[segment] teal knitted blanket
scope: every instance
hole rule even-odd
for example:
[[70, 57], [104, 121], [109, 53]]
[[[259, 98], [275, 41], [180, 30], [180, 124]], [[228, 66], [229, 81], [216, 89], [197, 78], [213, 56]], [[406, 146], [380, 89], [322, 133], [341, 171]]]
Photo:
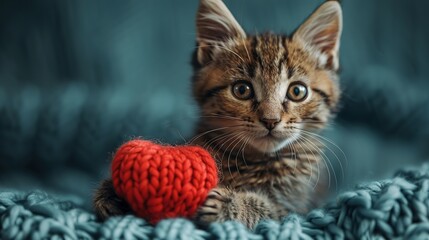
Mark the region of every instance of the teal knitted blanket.
[[320, 209], [315, 209], [305, 216], [291, 214], [280, 222], [269, 220], [260, 222], [253, 231], [236, 222], [216, 223], [211, 225], [206, 229], [197, 228], [191, 221], [184, 219], [173, 219], [163, 220], [154, 227], [142, 219], [131, 216], [113, 217], [104, 222], [98, 222], [93, 214], [80, 209], [70, 202], [58, 200], [47, 194], [39, 191], [27, 193], [11, 192], [0, 192], [0, 213], [1, 239], [250, 239], [254, 240], [263, 239], [421, 239], [429, 239], [429, 165], [417, 170], [403, 170], [397, 173], [393, 178], [381, 181], [376, 181], [357, 186], [353, 191], [345, 192], [339, 195], [336, 202], [331, 203]]

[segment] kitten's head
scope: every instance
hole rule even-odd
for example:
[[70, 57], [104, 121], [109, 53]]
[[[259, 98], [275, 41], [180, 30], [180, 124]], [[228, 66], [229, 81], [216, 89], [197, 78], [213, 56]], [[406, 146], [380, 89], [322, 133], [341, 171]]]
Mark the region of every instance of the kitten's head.
[[222, 134], [233, 136], [247, 142], [260, 152], [275, 152], [295, 140], [305, 131], [320, 129], [325, 126], [332, 112], [336, 107], [340, 93], [337, 79], [339, 42], [342, 29], [342, 13], [339, 3], [335, 1], [328, 1], [323, 4], [290, 36], [268, 33], [260, 35], [247, 35], [221, 0], [201, 0], [197, 16], [197, 47], [194, 57], [195, 72], [193, 84], [194, 95], [201, 108], [201, 125], [204, 130], [210, 130], [218, 136]]

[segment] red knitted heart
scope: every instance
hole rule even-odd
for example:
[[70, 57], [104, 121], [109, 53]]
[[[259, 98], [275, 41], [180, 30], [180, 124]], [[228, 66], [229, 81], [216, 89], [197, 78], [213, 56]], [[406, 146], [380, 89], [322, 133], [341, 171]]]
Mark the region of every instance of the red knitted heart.
[[200, 147], [192, 146], [164, 146], [153, 143], [149, 141], [139, 140], [133, 140], [124, 144], [117, 150], [112, 163], [112, 176], [113, 184], [118, 196], [126, 200], [136, 214], [152, 223], [156, 223], [160, 220], [165, 218], [180, 217], [192, 217], [200, 205], [204, 202], [208, 192], [217, 185], [218, 178], [216, 165], [214, 160], [208, 152]]

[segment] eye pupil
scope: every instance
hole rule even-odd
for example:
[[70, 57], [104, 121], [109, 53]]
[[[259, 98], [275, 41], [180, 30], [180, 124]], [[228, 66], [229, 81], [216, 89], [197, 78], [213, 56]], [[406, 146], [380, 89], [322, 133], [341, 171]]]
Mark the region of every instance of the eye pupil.
[[241, 85], [238, 90], [240, 91], [238, 92], [242, 95], [244, 95], [248, 89], [248, 87], [244, 85]]
[[300, 88], [296, 86], [293, 91], [295, 92], [293, 93], [297, 96], [299, 96], [300, 92]]
[[245, 81], [240, 81], [234, 85], [233, 86], [232, 91], [235, 97], [241, 100], [247, 100], [253, 97], [253, 90], [250, 83], [244, 82]]

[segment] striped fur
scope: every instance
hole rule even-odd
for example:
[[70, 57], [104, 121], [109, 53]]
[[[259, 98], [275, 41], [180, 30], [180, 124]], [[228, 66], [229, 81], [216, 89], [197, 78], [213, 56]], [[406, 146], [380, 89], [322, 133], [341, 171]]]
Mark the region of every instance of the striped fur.
[[[341, 10], [337, 2], [328, 2], [319, 7], [307, 21], [291, 36], [268, 33], [247, 36], [220, 0], [202, 0], [197, 18], [197, 39], [198, 46], [193, 85], [194, 95], [201, 109], [201, 116], [198, 127], [198, 132], [192, 142], [210, 149], [218, 162], [221, 174], [220, 187], [214, 190], [195, 218], [202, 223], [234, 219], [239, 220], [251, 228], [262, 218], [280, 218], [290, 211], [303, 213], [320, 200], [314, 194], [323, 163], [321, 159], [322, 144], [311, 135], [325, 127], [336, 108], [340, 95], [337, 72], [339, 40], [341, 32]], [[245, 101], [235, 98], [232, 88], [237, 81], [245, 81], [252, 85], [255, 97]], [[286, 94], [290, 85], [299, 82], [307, 86], [308, 97], [300, 103], [287, 99]], [[281, 119], [271, 132], [271, 136], [266, 136], [270, 131], [262, 124], [262, 119]], [[198, 24], [201, 20], [200, 16], [210, 14], [210, 6], [216, 6], [212, 14], [217, 15], [208, 22], [206, 17], [203, 24]], [[215, 34], [216, 38], [207, 39], [205, 26], [209, 26], [212, 33], [219, 29], [220, 33]], [[224, 18], [219, 9], [227, 11]], [[226, 32], [224, 25], [230, 26]]]

